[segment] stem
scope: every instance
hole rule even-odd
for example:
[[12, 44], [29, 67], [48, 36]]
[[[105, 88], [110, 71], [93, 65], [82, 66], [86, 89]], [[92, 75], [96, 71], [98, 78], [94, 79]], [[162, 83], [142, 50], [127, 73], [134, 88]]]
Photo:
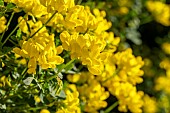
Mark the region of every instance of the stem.
[[57, 74], [53, 76], [48, 79], [47, 80], [47, 81], [52, 80], [52, 79], [57, 77], [58, 76], [58, 72], [59, 73], [65, 68], [75, 61], [75, 59], [70, 60], [67, 64], [66, 64], [63, 66], [62, 67], [60, 70], [58, 70]]
[[25, 76], [26, 71], [27, 73], [28, 67], [27, 67], [22, 71], [21, 76]]
[[9, 39], [10, 42], [16, 46], [18, 45], [13, 41], [14, 40]]
[[18, 85], [23, 78], [24, 78], [28, 69], [28, 67], [26, 67], [22, 72], [20, 77], [17, 82], [16, 85]]
[[5, 33], [8, 29], [9, 26], [11, 22], [15, 12], [12, 12], [12, 15], [11, 15], [6, 27], [6, 28], [2, 35], [0, 39], [0, 43], [1, 41], [2, 40]]
[[49, 22], [55, 15], [58, 11], [55, 11], [53, 15], [44, 23], [46, 24], [44, 24], [34, 33], [32, 33], [34, 34], [29, 37], [30, 38], [31, 38], [37, 33], [45, 26], [49, 23]]
[[15, 25], [15, 28], [13, 30], [8, 36], [2, 44], [2, 47], [6, 42], [17, 29], [18, 28], [20, 23], [26, 16], [26, 14], [17, 25], [16, 27]]
[[110, 111], [114, 109], [118, 104], [118, 101], [114, 103], [103, 112], [106, 113], [110, 113]]
[[45, 107], [32, 107], [28, 108], [29, 112], [31, 110], [34, 110], [32, 111], [42, 109]]

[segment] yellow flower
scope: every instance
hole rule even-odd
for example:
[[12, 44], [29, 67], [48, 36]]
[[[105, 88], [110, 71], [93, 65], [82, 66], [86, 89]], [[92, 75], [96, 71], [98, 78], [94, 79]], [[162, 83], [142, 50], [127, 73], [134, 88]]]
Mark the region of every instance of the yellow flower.
[[[20, 41], [20, 44], [21, 48], [16, 47], [12, 50], [17, 54], [20, 55], [25, 58], [29, 58], [28, 67], [28, 73], [32, 73], [35, 74], [36, 72], [36, 68], [39, 64], [42, 69], [55, 68], [57, 64], [58, 65], [64, 62], [64, 59], [59, 56], [58, 54], [60, 54], [63, 50], [64, 49], [60, 46], [56, 47], [54, 41], [54, 34], [49, 35], [47, 30], [45, 27], [42, 29], [31, 38], [30, 37], [27, 41], [25, 37], [22, 38], [24, 39]], [[27, 21], [29, 25], [30, 29], [31, 32], [28, 34], [32, 34], [31, 35], [39, 29], [42, 25], [41, 21], [34, 23], [31, 21]]]
[[11, 84], [9, 80], [6, 76], [1, 76], [0, 79], [0, 87], [2, 87], [5, 86], [3, 87], [7, 86], [11, 87]]
[[0, 29], [0, 33], [2, 33], [6, 28], [6, 24], [5, 26], [6, 22], [6, 18], [3, 16], [1, 17], [0, 18], [0, 24], [1, 22]]
[[40, 97], [37, 95], [36, 96], [35, 94], [34, 99], [36, 103], [40, 103], [41, 101]]
[[65, 91], [66, 95], [66, 99], [60, 102], [64, 104], [64, 106], [57, 109], [56, 113], [81, 113], [81, 111], [79, 105], [79, 97], [78, 99], [79, 95], [79, 91], [78, 93], [76, 86], [73, 84], [69, 84], [66, 90]]
[[[81, 86], [77, 86], [77, 89], [78, 89], [80, 96], [80, 98], [85, 104], [84, 106], [85, 107], [84, 110], [86, 112], [96, 113], [98, 109], [98, 110], [102, 108], [105, 108], [107, 106], [107, 102], [105, 101], [109, 97], [109, 92], [108, 91], [105, 91], [105, 88], [101, 86], [101, 84], [96, 80], [95, 76], [88, 72], [82, 72], [83, 73], [75, 74], [75, 75], [70, 75], [68, 76], [69, 80], [71, 80], [73, 83], [74, 81], [72, 81], [73, 79], [72, 78], [74, 78], [74, 77], [79, 77], [80, 79], [77, 79], [76, 83], [79, 84], [79, 83], [82, 84]], [[72, 76], [72, 78], [71, 77]]]
[[49, 113], [51, 112], [46, 109], [43, 109], [39, 112], [42, 113]]
[[119, 52], [114, 55], [113, 56], [113, 60], [114, 58], [113, 62], [117, 65], [119, 71], [118, 73], [119, 77], [123, 80], [121, 81], [127, 81], [135, 85], [136, 83], [140, 83], [144, 81], [143, 80], [141, 77], [143, 74], [144, 73], [143, 70], [139, 69], [144, 65], [144, 62], [143, 62], [141, 57], [140, 56], [136, 57], [133, 54], [132, 56], [132, 51], [130, 48], [122, 52]]
[[156, 113], [158, 109], [157, 110], [158, 106], [157, 107], [158, 103], [157, 103], [155, 98], [151, 97], [148, 95], [144, 95], [143, 100], [144, 100], [144, 104], [143, 108], [145, 113]]
[[166, 54], [170, 54], [170, 43], [166, 42], [162, 44], [162, 48], [163, 50]]
[[34, 15], [36, 17], [41, 17], [43, 15], [47, 14], [47, 8], [46, 8], [42, 5], [41, 5], [39, 0], [23, 0], [25, 1], [21, 0], [9, 0], [6, 2], [11, 2], [15, 4], [17, 4], [15, 5], [19, 8], [22, 8], [25, 12], [31, 15]]
[[170, 88], [169, 90], [170, 85], [168, 81], [170, 80], [170, 76], [166, 76], [163, 75], [159, 76], [155, 81], [155, 85], [156, 83], [155, 88], [157, 91], [161, 91], [161, 90], [168, 94], [170, 94]]
[[47, 7], [48, 12], [50, 13], [56, 11], [60, 12], [64, 12], [68, 10], [67, 9], [72, 7], [76, 4], [74, 4], [74, 0], [40, 0], [40, 3], [46, 7]]
[[123, 83], [119, 82], [112, 82], [108, 88], [112, 95], [116, 96], [116, 97], [118, 100], [119, 105], [118, 110], [123, 112], [127, 112], [128, 110], [128, 109], [133, 113], [142, 113], [143, 100], [142, 99], [144, 93], [141, 91], [137, 91], [136, 87], [131, 84], [127, 82]]
[[156, 21], [166, 26], [170, 26], [170, 5], [166, 4], [162, 3], [164, 2], [158, 1], [147, 1], [146, 4], [147, 9], [151, 12], [154, 17], [155, 17]]
[[83, 65], [87, 65], [90, 72], [97, 75], [100, 74], [103, 68], [102, 60], [100, 54], [100, 53], [103, 49], [103, 47], [105, 44], [105, 42], [103, 42], [99, 39], [98, 41], [97, 38], [97, 37], [89, 35], [91, 34], [80, 35], [77, 33], [73, 33], [71, 36], [67, 31], [63, 31], [60, 35], [60, 38], [62, 42], [62, 45], [65, 50], [69, 50], [71, 53], [71, 58], [77, 58], [81, 60]]

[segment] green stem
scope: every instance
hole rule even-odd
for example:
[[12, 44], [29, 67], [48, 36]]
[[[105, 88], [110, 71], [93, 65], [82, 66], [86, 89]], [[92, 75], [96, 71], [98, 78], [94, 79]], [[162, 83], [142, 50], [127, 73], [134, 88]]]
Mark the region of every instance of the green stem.
[[22, 71], [21, 76], [25, 76], [26, 73], [28, 69], [28, 67], [27, 67]]
[[60, 70], [58, 70], [57, 74], [53, 76], [48, 79], [47, 80], [47, 81], [52, 80], [52, 79], [57, 77], [58, 76], [58, 72], [59, 73], [68, 66], [76, 60], [74, 59], [71, 60], [66, 64], [63, 66], [62, 67]]
[[31, 110], [35, 111], [41, 109], [45, 108], [43, 107], [32, 107], [28, 108], [29, 112]]
[[53, 15], [44, 23], [46, 24], [44, 24], [34, 33], [32, 33], [34, 34], [29, 37], [30, 38], [31, 38], [37, 33], [45, 26], [49, 23], [49, 22], [55, 15], [58, 11], [55, 11]]
[[118, 101], [114, 103], [103, 112], [106, 113], [110, 113], [112, 109], [113, 110], [118, 104]]
[[15, 12], [12, 12], [12, 15], [11, 15], [6, 27], [6, 28], [2, 35], [0, 39], [0, 43], [1, 41], [2, 40], [5, 33], [8, 29], [9, 26], [11, 22]]
[[16, 27], [15, 25], [15, 28], [13, 30], [8, 36], [2, 44], [2, 47], [11, 36], [18, 28], [20, 23], [26, 16], [26, 14], [20, 21], [17, 25]]
[[14, 40], [9, 39], [10, 42], [16, 46], [18, 45], [13, 41]]
[[27, 73], [28, 67], [26, 67], [22, 72], [16, 84], [16, 87], [20, 82], [23, 78], [24, 78]]

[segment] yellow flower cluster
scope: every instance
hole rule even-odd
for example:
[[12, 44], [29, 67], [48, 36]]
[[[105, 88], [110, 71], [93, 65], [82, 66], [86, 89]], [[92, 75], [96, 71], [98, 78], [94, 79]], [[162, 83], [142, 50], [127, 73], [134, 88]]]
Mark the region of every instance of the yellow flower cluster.
[[136, 85], [136, 83], [140, 83], [144, 81], [143, 80], [141, 77], [144, 73], [143, 70], [140, 69], [144, 64], [143, 60], [142, 62], [142, 57], [138, 56], [139, 57], [135, 57], [132, 53], [132, 50], [129, 48], [125, 50], [126, 51], [116, 53], [113, 57], [114, 60], [113, 61], [117, 67], [119, 71], [118, 74], [121, 79], [121, 81], [126, 81], [134, 85]]
[[170, 60], [167, 58], [163, 59], [164, 60], [160, 63], [160, 67], [166, 70], [166, 74], [164, 75], [159, 76], [156, 80], [155, 90], [156, 89], [158, 91], [162, 90], [166, 92], [164, 93], [170, 94], [170, 88], [169, 90], [170, 84], [169, 85], [170, 75]]
[[42, 4], [41, 5], [39, 0], [38, 0], [3, 0], [6, 2], [10, 2], [16, 4], [17, 8], [17, 9], [14, 10], [17, 11], [20, 9], [22, 9], [27, 13], [31, 15], [33, 15], [37, 17], [41, 17], [43, 15], [47, 14], [47, 8], [45, 8]]
[[[77, 85], [76, 85], [78, 90], [80, 94], [80, 98], [83, 102], [85, 104], [84, 109], [85, 112], [96, 113], [97, 113], [97, 109], [98, 111], [99, 109], [107, 107], [107, 102], [105, 101], [109, 96], [109, 92], [104, 90], [106, 89], [98, 82], [100, 81], [97, 81], [95, 76], [88, 72], [83, 72], [78, 74], [72, 75], [68, 75], [67, 77], [70, 82], [77, 83]], [[78, 84], [83, 84], [79, 86]]]
[[140, 83], [144, 80], [140, 77], [143, 75], [143, 71], [140, 69], [144, 64], [141, 57], [136, 57], [133, 55], [132, 54], [132, 50], [129, 48], [124, 51], [115, 53], [116, 54], [112, 54], [108, 57], [108, 61], [105, 62], [105, 69], [102, 74], [101, 76], [97, 76], [97, 79], [102, 82], [103, 85], [108, 88], [109, 92], [113, 95], [117, 97], [119, 105], [119, 110], [125, 112], [127, 112], [128, 108], [131, 112], [136, 113], [141, 113], [142, 111], [143, 102], [142, 98], [143, 96], [143, 92], [141, 91], [137, 91], [135, 84]]
[[81, 113], [81, 111], [79, 105], [79, 97], [78, 99], [79, 95], [79, 91], [78, 93], [76, 86], [73, 84], [69, 84], [66, 90], [65, 91], [66, 95], [66, 99], [60, 102], [64, 104], [64, 106], [60, 107], [62, 108], [57, 109], [56, 113]]
[[147, 1], [146, 4], [147, 9], [151, 12], [154, 17], [155, 17], [156, 21], [166, 26], [170, 26], [170, 5], [164, 3], [160, 1]]
[[156, 102], [156, 98], [152, 97], [151, 97], [148, 95], [144, 95], [143, 100], [144, 100], [144, 104], [143, 109], [144, 109], [144, 113], [157, 113], [158, 107], [158, 103]]
[[142, 99], [143, 93], [142, 91], [138, 91], [138, 93], [136, 87], [131, 84], [127, 82], [125, 83], [115, 82], [111, 85], [113, 86], [110, 86], [109, 90], [113, 95], [117, 97], [119, 105], [118, 110], [119, 108], [119, 111], [127, 112], [128, 110], [128, 109], [133, 113], [142, 113], [142, 109], [141, 109], [143, 105], [143, 101]]
[[[107, 103], [105, 103], [105, 98], [107, 100], [109, 92], [105, 91], [103, 86], [107, 87], [107, 88], [111, 94], [115, 96], [118, 100], [119, 106], [119, 111], [127, 112], [128, 108], [131, 112], [136, 113], [141, 113], [142, 111], [143, 102], [142, 98], [144, 93], [141, 91], [137, 91], [137, 89], [135, 85], [142, 82], [144, 80], [140, 77], [143, 75], [143, 71], [140, 69], [144, 64], [141, 57], [136, 57], [132, 55], [132, 51], [129, 47], [127, 50], [113, 54], [112, 52], [106, 54], [106, 58], [104, 62], [104, 67], [105, 67], [101, 75], [99, 76], [95, 76], [87, 72], [85, 72], [78, 74], [72, 75], [68, 75], [67, 77], [69, 81], [77, 84], [78, 91], [80, 92], [80, 97], [85, 104], [85, 111], [88, 112], [97, 112], [93, 110], [95, 110], [106, 107]], [[98, 103], [97, 105], [96, 101], [97, 99]], [[80, 86], [79, 85], [79, 84], [84, 84]], [[105, 106], [100, 106], [100, 105], [104, 105]]]
[[72, 7], [76, 4], [74, 4], [74, 0], [37, 0], [40, 1], [41, 4], [46, 7], [49, 13], [56, 11], [64, 13], [68, 10], [67, 9]]
[[118, 4], [119, 8], [118, 10], [119, 14], [123, 14], [123, 15], [128, 13], [129, 11], [130, 6], [131, 8], [132, 2], [131, 0], [122, 0], [120, 1], [118, 0]]
[[1, 22], [0, 29], [0, 33], [2, 33], [6, 28], [6, 24], [5, 26], [6, 22], [6, 18], [3, 16], [1, 17], [0, 18], [0, 24]]
[[[27, 38], [23, 36], [23, 40], [20, 41], [20, 44], [21, 48], [16, 47], [12, 50], [19, 55], [20, 55], [25, 58], [27, 58], [29, 59], [28, 66], [28, 73], [32, 73], [35, 74], [36, 72], [37, 63], [43, 69], [51, 68], [55, 68], [57, 64], [58, 65], [64, 62], [64, 59], [57, 55], [63, 51], [61, 50], [63, 50], [61, 46], [56, 47], [54, 41], [54, 34], [52, 34], [50, 35], [45, 27], [42, 28], [44, 29], [42, 29], [31, 38], [27, 39]], [[28, 20], [26, 25], [26, 20], [25, 22], [21, 22], [20, 28], [25, 34], [26, 32], [28, 36], [34, 34], [42, 25], [41, 21], [38, 21], [34, 23], [32, 20]], [[30, 31], [29, 33], [27, 24], [29, 25]], [[20, 21], [20, 18], [19, 19]]]
[[108, 79], [109, 78], [116, 77], [117, 80], [121, 82], [128, 82], [134, 85], [137, 85], [135, 84], [143, 82], [143, 79], [140, 77], [144, 74], [143, 70], [140, 69], [144, 64], [141, 57], [140, 56], [136, 57], [132, 54], [132, 50], [129, 48], [124, 51], [115, 53], [116, 54], [111, 54], [108, 58], [105, 63], [105, 69], [101, 76], [97, 77], [102, 81], [104, 81]]
[[[80, 5], [75, 5], [74, 0], [35, 0], [31, 1], [29, 0], [25, 0], [24, 2], [16, 0], [6, 0], [7, 2], [11, 2], [15, 4], [20, 8], [24, 9], [24, 11], [28, 13], [28, 14], [36, 17], [44, 23], [48, 20], [54, 12], [56, 13], [49, 23], [47, 23], [48, 26], [52, 26], [56, 31], [61, 33], [60, 36], [63, 48], [71, 53], [71, 59], [76, 58], [81, 60], [83, 65], [87, 65], [87, 67], [91, 73], [97, 75], [101, 74], [104, 65], [103, 64], [104, 59], [102, 53], [108, 44], [110, 49], [111, 47], [114, 51], [120, 40], [119, 38], [114, 38], [114, 36], [112, 32], [109, 33], [105, 30], [108, 30], [111, 26], [111, 22], [109, 22], [105, 19], [106, 13], [105, 11], [99, 11], [98, 9], [94, 9], [92, 13], [89, 7], [85, 7]], [[21, 21], [20, 28], [23, 32], [28, 34], [28, 29], [26, 26], [26, 22], [22, 22]], [[33, 30], [32, 29], [31, 34], [33, 34], [37, 29], [36, 25], [41, 26], [39, 21], [34, 24], [33, 23], [28, 21], [27, 23], [31, 26], [35, 26]], [[34, 62], [38, 60], [38, 59], [33, 60], [33, 59], [30, 61]], [[35, 10], [30, 7], [36, 7], [34, 8], [38, 10]], [[31, 66], [35, 69], [35, 65]], [[54, 36], [50, 35], [48, 36], [52, 37]], [[38, 34], [36, 35], [40, 34], [40, 30]], [[41, 13], [39, 12], [41, 9]], [[33, 39], [29, 39], [27, 40], [31, 40]]]
[[[102, 74], [101, 73], [103, 69], [103, 64], [102, 53], [107, 43], [106, 44], [108, 36], [107, 38], [108, 34], [110, 34], [105, 31], [110, 28], [111, 24], [111, 23], [106, 21], [106, 19], [104, 19], [105, 15], [105, 12], [103, 11], [100, 12], [98, 9], [94, 9], [93, 11], [94, 15], [93, 16], [89, 9], [90, 8], [85, 8], [82, 6], [77, 6], [71, 8], [70, 11], [72, 8], [72, 11], [67, 14], [65, 18], [64, 27], [65, 25], [68, 30], [67, 31], [63, 31], [60, 35], [60, 40], [61, 38], [63, 48], [71, 52], [71, 58], [77, 58], [81, 60], [83, 65], [87, 65], [88, 68], [90, 72], [96, 75]], [[111, 43], [118, 44], [117, 42], [119, 42], [119, 39], [117, 38], [111, 37], [113, 42]]]

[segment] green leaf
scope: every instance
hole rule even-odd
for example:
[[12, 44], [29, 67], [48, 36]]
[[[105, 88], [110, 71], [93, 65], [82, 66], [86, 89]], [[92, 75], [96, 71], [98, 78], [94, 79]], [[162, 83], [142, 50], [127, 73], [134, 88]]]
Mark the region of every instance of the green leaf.
[[44, 99], [43, 101], [44, 98], [44, 96], [43, 92], [41, 92], [39, 97], [40, 97], [41, 102], [44, 103]]
[[58, 72], [60, 72], [63, 68], [65, 65], [66, 64], [59, 64], [61, 65], [57, 65]]
[[21, 29], [18, 29], [17, 32], [16, 36], [18, 36], [16, 37], [20, 39], [22, 34], [21, 31]]
[[61, 90], [59, 96], [58, 97], [62, 98], [66, 98], [66, 94], [65, 94], [64, 90]]
[[68, 65], [65, 67], [65, 72], [69, 71], [70, 70], [74, 67], [74, 64], [73, 63]]
[[11, 9], [15, 8], [15, 5], [12, 3], [8, 3], [6, 7], [7, 9]]
[[5, 54], [9, 52], [11, 52], [12, 48], [10, 47], [3, 47], [2, 52]]
[[0, 104], [0, 109], [6, 109], [6, 104]]
[[12, 72], [12, 77], [15, 79], [19, 78], [19, 76], [20, 76], [18, 72], [14, 72], [13, 74]]
[[28, 77], [24, 80], [22, 81], [26, 84], [24, 85], [30, 85], [32, 81], [34, 78], [32, 77]]
[[0, 6], [4, 6], [4, 4], [3, 0], [0, 0]]
[[10, 69], [7, 69], [2, 72], [4, 73], [2, 74], [7, 75], [12, 71]]

